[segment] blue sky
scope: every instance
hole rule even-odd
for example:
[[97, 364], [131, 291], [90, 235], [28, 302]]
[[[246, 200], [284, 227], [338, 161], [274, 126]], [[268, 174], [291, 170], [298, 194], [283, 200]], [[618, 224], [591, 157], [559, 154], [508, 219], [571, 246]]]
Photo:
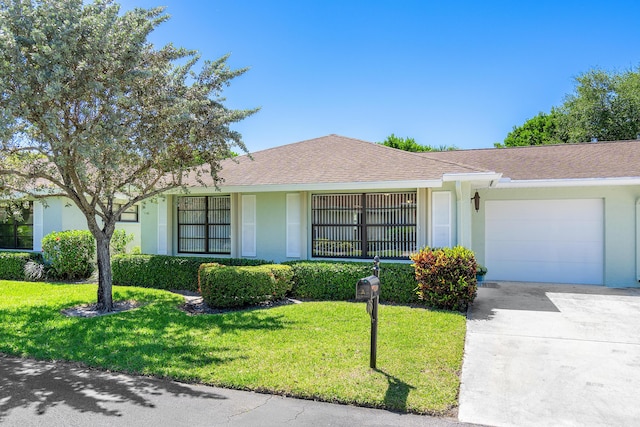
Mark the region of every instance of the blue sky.
[[562, 102], [565, 95], [574, 89], [573, 77], [596, 67], [616, 72], [640, 66], [639, 0], [438, 1], [282, 0], [247, 1], [243, 0], [122, 0], [122, 8], [166, 6], [171, 19], [157, 29], [150, 40], [158, 45], [172, 43], [199, 51], [204, 59], [214, 59], [231, 52], [229, 64], [232, 68], [251, 67], [246, 74], [234, 80], [226, 92], [227, 106], [235, 108], [261, 107], [261, 111], [234, 127], [241, 132], [250, 152], [334, 133], [375, 142], [384, 140], [390, 134], [414, 138], [419, 144], [454, 145], [463, 149], [489, 147], [503, 140], [512, 127]]

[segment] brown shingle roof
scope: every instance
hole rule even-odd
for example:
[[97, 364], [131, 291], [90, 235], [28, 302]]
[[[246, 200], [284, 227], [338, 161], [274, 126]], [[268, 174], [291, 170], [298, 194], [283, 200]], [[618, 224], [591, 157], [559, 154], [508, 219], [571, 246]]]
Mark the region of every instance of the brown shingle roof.
[[481, 168], [463, 165], [444, 159], [434, 159], [360, 140], [336, 135], [322, 137], [277, 147], [257, 152], [252, 154], [253, 161], [247, 155], [223, 161], [220, 176], [225, 180], [219, 185], [226, 186], [252, 186], [265, 185], [353, 183], [440, 180], [445, 173], [467, 173], [486, 172]]
[[570, 179], [640, 177], [640, 140], [624, 141], [572, 144], [491, 149], [480, 149], [438, 152], [420, 153], [420, 156], [434, 160], [445, 160], [502, 173], [503, 178], [519, 180]]

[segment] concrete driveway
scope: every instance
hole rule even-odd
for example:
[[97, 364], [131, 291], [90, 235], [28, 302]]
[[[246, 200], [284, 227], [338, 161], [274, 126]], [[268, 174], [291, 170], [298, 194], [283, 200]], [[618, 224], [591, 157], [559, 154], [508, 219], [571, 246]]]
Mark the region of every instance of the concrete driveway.
[[640, 426], [640, 289], [614, 289], [592, 286], [558, 285], [527, 283], [497, 282], [479, 289], [477, 298], [470, 310], [460, 393], [459, 421], [498, 426]]

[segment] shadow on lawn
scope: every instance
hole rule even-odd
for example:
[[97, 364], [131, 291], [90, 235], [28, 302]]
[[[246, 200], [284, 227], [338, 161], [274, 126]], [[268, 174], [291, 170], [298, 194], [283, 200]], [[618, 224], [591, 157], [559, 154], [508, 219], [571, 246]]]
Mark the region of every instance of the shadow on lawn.
[[392, 409], [406, 412], [407, 408], [407, 401], [410, 391], [416, 387], [414, 387], [387, 373], [379, 369], [375, 369], [375, 371], [385, 376], [388, 382], [388, 387], [385, 394], [384, 402], [387, 407]]
[[110, 416], [122, 416], [121, 412], [116, 409], [107, 409], [105, 403], [111, 405], [124, 402], [142, 407], [151, 408], [155, 406], [149, 397], [160, 395], [185, 396], [206, 399], [225, 399], [225, 397], [214, 393], [198, 391], [186, 385], [152, 378], [110, 374], [66, 363], [44, 362], [27, 359], [21, 359], [0, 355], [0, 389], [3, 397], [0, 401], [0, 423], [13, 408], [34, 408], [34, 415], [44, 414], [49, 408], [64, 404], [79, 412], [90, 412]]
[[217, 366], [245, 357], [242, 340], [224, 339], [225, 334], [240, 334], [244, 331], [281, 329], [290, 326], [278, 315], [269, 313], [249, 312], [215, 316], [188, 316], [170, 303], [152, 303], [132, 311], [94, 318], [68, 318], [61, 314], [60, 310], [69, 306], [28, 306], [0, 310], [0, 352], [29, 355], [38, 359], [82, 361], [87, 364], [127, 372], [147, 372], [162, 376], [189, 377], [194, 367]]

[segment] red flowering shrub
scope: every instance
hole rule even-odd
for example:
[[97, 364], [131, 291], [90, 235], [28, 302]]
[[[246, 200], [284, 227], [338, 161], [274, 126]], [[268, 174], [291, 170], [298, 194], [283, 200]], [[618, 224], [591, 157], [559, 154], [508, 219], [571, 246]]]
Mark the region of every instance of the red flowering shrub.
[[68, 280], [88, 278], [94, 270], [94, 261], [96, 250], [95, 240], [91, 233], [87, 230], [68, 230], [70, 231], [53, 232], [45, 236], [42, 240], [43, 257], [49, 265], [48, 273], [52, 278]]
[[477, 265], [474, 254], [471, 250], [459, 246], [452, 248], [443, 248], [437, 249], [425, 248], [411, 256], [415, 270], [415, 276], [418, 283], [418, 296], [429, 306], [442, 309], [464, 311], [475, 298], [477, 291], [476, 269]]

